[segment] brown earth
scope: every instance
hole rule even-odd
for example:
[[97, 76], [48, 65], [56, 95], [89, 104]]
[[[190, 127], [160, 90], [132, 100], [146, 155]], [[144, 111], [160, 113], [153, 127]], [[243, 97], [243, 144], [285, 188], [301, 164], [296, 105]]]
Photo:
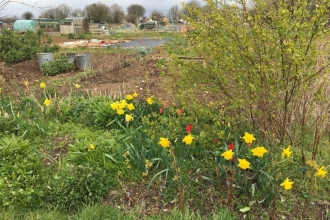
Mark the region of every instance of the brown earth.
[[123, 96], [130, 93], [137, 92], [140, 99], [144, 99], [152, 95], [160, 99], [167, 99], [170, 95], [165, 92], [160, 75], [161, 68], [156, 67], [157, 60], [164, 58], [168, 60], [168, 56], [165, 51], [158, 47], [151, 53], [144, 57], [138, 56], [134, 53], [120, 54], [110, 54], [101, 50], [92, 54], [92, 70], [88, 71], [75, 70], [74, 72], [64, 73], [53, 76], [46, 76], [40, 71], [37, 60], [31, 60], [18, 63], [12, 66], [8, 66], [0, 62], [0, 86], [3, 95], [16, 96], [25, 92], [27, 88], [24, 82], [29, 81], [29, 92], [34, 89], [38, 89], [40, 82], [46, 83], [47, 87], [54, 87], [58, 96], [68, 96], [72, 91], [77, 90], [74, 85], [79, 83], [80, 87], [78, 90], [86, 92], [92, 95], [108, 95], [112, 97], [116, 97]]

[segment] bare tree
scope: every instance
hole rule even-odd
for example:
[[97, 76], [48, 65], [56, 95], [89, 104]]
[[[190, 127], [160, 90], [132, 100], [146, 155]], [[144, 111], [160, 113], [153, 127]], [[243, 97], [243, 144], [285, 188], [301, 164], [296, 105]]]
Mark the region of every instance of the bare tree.
[[136, 15], [138, 17], [143, 17], [146, 11], [144, 7], [140, 5], [136, 4], [131, 4], [127, 9], [127, 14], [130, 15]]
[[114, 23], [120, 23], [124, 20], [125, 16], [125, 13], [123, 9], [117, 4], [113, 4], [112, 6], [111, 4], [110, 10], [110, 14], [111, 22]]
[[151, 12], [150, 17], [152, 20], [160, 22], [158, 21], [161, 21], [163, 16], [164, 16], [162, 12], [155, 10]]
[[33, 4], [24, 3], [23, 1], [7, 0], [0, 0], [0, 15], [4, 14], [2, 13], [5, 9], [6, 6], [11, 3], [16, 3], [28, 6], [32, 8], [35, 8], [42, 9], [46, 7], [41, 7], [37, 6], [37, 2]]
[[65, 19], [67, 16], [68, 18], [68, 16], [72, 10], [73, 9], [69, 6], [65, 4], [63, 4], [59, 5], [59, 6], [55, 8], [56, 14], [57, 19]]
[[23, 13], [21, 17], [22, 18], [27, 20], [31, 20], [34, 16], [32, 12], [28, 11], [27, 11]]
[[177, 23], [180, 19], [180, 10], [178, 6], [177, 5], [173, 5], [175, 6], [172, 6], [169, 10], [167, 14], [167, 16], [170, 22]]
[[81, 9], [75, 9], [71, 12], [71, 16], [74, 17], [85, 17], [85, 14], [83, 10]]
[[94, 3], [86, 6], [84, 9], [85, 16], [87, 16], [89, 20], [93, 20], [94, 22], [99, 23], [103, 21], [109, 22], [111, 20], [110, 15], [110, 8], [106, 5], [100, 2], [96, 3]]

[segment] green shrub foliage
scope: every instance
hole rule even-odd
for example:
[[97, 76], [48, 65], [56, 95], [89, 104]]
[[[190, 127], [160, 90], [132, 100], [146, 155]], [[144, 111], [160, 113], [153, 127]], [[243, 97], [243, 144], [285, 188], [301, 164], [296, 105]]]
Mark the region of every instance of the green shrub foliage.
[[36, 54], [39, 52], [54, 52], [58, 51], [60, 47], [57, 45], [51, 45], [52, 39], [49, 35], [45, 34], [41, 31], [34, 32], [32, 31], [28, 31], [24, 34], [20, 34], [10, 31], [5, 30], [0, 37], [0, 60], [4, 61], [10, 64], [16, 63], [28, 60], [36, 59]]
[[42, 64], [42, 66], [41, 67], [44, 75], [54, 76], [60, 73], [64, 73], [69, 72], [75, 69], [75, 67], [74, 63], [70, 63], [66, 57], [62, 57], [60, 58], [55, 59], [57, 60], [52, 61]]
[[207, 0], [203, 10], [189, 6], [185, 6], [190, 13], [186, 18], [190, 25], [190, 30], [187, 34], [191, 47], [195, 49], [197, 54], [204, 57], [203, 64], [179, 61], [183, 71], [181, 79], [177, 80], [182, 90], [188, 95], [196, 94], [200, 95], [200, 91], [216, 94], [222, 105], [226, 106], [226, 114], [230, 115], [234, 121], [246, 122], [270, 141], [290, 142], [294, 144], [306, 144], [304, 136], [309, 132], [322, 133], [325, 123], [324, 118], [317, 115], [327, 114], [328, 105], [324, 101], [327, 84], [323, 77], [330, 63], [326, 57], [326, 35], [329, 31], [328, 25], [329, 11], [329, 1], [321, 0], [315, 5], [310, 4], [305, 0], [290, 1], [284, 0], [274, 1], [256, 0], [253, 8], [249, 8], [245, 1], [236, 1], [236, 4], [228, 5], [223, 1]]
[[41, 157], [35, 146], [31, 145], [28, 140], [24, 140], [16, 136], [6, 137], [0, 139], [0, 156], [1, 160], [0, 167], [0, 205], [7, 208], [8, 206], [20, 208], [35, 208], [40, 206], [45, 186], [45, 180], [47, 177], [45, 170], [42, 163]]

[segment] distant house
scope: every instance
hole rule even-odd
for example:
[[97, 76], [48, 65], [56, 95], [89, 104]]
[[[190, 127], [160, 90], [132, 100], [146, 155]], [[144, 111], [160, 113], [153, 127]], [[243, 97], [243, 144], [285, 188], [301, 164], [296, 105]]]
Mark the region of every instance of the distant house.
[[37, 21], [33, 20], [16, 20], [13, 26], [13, 29], [14, 31], [23, 32], [30, 30], [31, 31], [36, 31], [39, 27], [39, 25]]
[[35, 20], [39, 23], [40, 29], [44, 32], [60, 32], [60, 20], [55, 19], [39, 18], [37, 19], [33, 19]]
[[62, 20], [61, 19], [60, 26], [60, 33], [63, 34], [71, 34], [69, 33], [78, 34], [84, 34], [89, 33], [89, 23], [87, 18], [83, 17], [69, 17]]

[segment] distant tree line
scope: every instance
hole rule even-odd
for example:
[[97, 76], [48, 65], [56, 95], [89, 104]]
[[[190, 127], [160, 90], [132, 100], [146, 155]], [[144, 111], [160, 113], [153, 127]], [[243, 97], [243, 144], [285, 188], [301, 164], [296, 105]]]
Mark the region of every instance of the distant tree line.
[[[132, 4], [126, 8], [126, 12], [117, 4], [113, 4], [109, 6], [99, 1], [96, 3], [90, 4], [86, 6], [82, 9], [77, 8], [73, 9], [66, 4], [60, 4], [59, 6], [45, 9], [41, 12], [39, 18], [56, 19], [64, 19], [68, 17], [86, 17], [90, 22], [99, 23], [105, 22], [110, 23], [121, 23], [123, 22], [136, 23], [142, 19], [145, 20], [145, 18], [151, 19], [156, 21], [160, 21], [164, 18], [165, 14], [158, 10], [153, 10], [149, 16], [145, 16], [146, 10], [142, 5], [136, 4]], [[177, 5], [175, 5], [170, 8], [166, 14], [168, 21], [172, 23], [178, 23], [188, 12], [183, 8]], [[29, 20], [35, 18], [32, 12], [26, 10], [21, 16], [22, 20], [23, 19]], [[187, 3], [189, 5], [193, 5], [199, 8], [202, 8], [201, 4], [196, 0], [192, 0]], [[9, 20], [17, 20], [16, 15]], [[2, 21], [4, 18], [0, 18]], [[8, 17], [5, 18], [9, 19]]]

